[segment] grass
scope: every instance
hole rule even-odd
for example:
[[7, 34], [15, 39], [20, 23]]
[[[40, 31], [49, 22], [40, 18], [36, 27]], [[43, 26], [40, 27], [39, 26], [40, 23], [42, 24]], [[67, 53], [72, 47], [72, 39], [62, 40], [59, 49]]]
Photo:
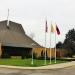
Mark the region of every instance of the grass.
[[[34, 64], [32, 66], [31, 61], [31, 59], [27, 59], [21, 60], [23, 59], [14, 58], [16, 59], [0, 59], [0, 65], [7, 65], [18, 66], [29, 67], [27, 66], [31, 67], [35, 67], [42, 66], [44, 65], [44, 60], [42, 60], [34, 59]], [[57, 63], [56, 64], [60, 63], [64, 63], [68, 61], [57, 60]], [[47, 66], [49, 64], [49, 60], [47, 60]], [[52, 64], [55, 64], [54, 61], [55, 60], [52, 60]]]

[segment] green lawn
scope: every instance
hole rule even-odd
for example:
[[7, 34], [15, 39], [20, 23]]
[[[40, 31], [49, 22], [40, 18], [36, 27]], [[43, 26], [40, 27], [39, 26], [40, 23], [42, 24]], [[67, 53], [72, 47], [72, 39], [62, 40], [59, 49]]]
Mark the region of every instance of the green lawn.
[[[0, 65], [7, 65], [20, 66], [27, 66], [25, 67], [31, 66], [36, 67], [45, 65], [44, 64], [44, 60], [42, 60], [34, 59], [34, 64], [32, 66], [31, 61], [31, 59], [23, 59], [25, 60], [14, 58], [16, 59], [0, 59]], [[57, 60], [57, 61], [56, 65], [58, 63], [63, 63], [68, 61]], [[49, 60], [47, 60], [47, 66], [49, 64]], [[54, 61], [55, 60], [52, 60], [52, 64], [55, 64]]]

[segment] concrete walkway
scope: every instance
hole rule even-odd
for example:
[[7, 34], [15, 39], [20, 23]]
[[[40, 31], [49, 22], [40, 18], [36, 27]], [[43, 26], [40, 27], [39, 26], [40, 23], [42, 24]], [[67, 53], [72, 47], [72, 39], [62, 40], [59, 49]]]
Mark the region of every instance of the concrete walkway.
[[75, 61], [71, 61], [73, 62], [70, 62], [58, 64], [49, 65], [40, 67], [25, 67], [13, 66], [1, 65], [0, 66], [0, 67], [5, 68], [6, 68], [19, 69], [58, 69], [67, 67], [74, 66], [75, 66]]

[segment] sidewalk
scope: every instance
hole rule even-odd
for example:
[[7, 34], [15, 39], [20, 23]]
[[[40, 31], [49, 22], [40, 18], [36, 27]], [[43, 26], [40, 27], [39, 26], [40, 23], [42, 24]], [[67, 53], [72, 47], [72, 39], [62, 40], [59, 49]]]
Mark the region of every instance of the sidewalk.
[[25, 67], [13, 66], [1, 65], [0, 64], [0, 68], [5, 68], [18, 69], [30, 69], [34, 70], [39, 69], [58, 69], [67, 67], [74, 66], [75, 66], [75, 61], [71, 61], [73, 62], [70, 62], [58, 64], [49, 65], [40, 67]]

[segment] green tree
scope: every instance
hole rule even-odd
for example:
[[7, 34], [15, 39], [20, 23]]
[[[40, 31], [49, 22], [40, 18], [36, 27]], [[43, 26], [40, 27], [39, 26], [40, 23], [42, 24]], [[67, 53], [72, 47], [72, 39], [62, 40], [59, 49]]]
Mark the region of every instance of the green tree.
[[56, 48], [62, 48], [63, 47], [63, 43], [59, 42], [56, 44]]
[[68, 50], [68, 56], [73, 57], [71, 56], [75, 54], [75, 30], [73, 28], [72, 30], [68, 30], [70, 31], [66, 34], [66, 39], [65, 39], [63, 44], [64, 48]]

